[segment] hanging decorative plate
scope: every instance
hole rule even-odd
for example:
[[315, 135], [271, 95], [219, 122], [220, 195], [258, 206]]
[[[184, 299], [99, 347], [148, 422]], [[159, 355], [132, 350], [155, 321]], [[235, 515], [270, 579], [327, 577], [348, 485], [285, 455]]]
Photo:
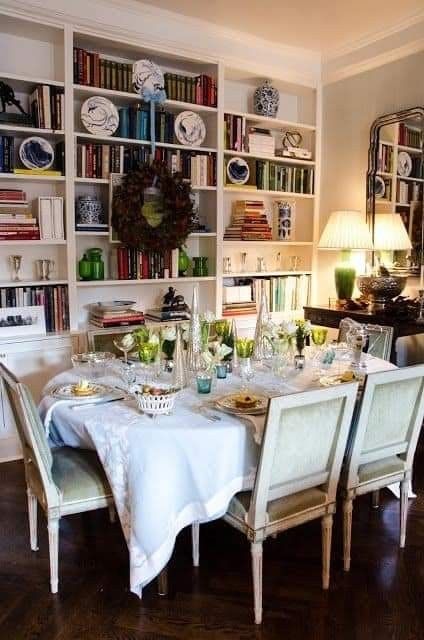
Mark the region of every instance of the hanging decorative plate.
[[248, 163], [243, 158], [237, 157], [233, 157], [227, 164], [227, 175], [232, 184], [245, 184], [249, 179], [250, 173], [250, 169]]
[[152, 61], [147, 59], [143, 59], [136, 61], [133, 65], [133, 87], [136, 92], [141, 94], [141, 96], [145, 101], [162, 102], [166, 99], [166, 94], [164, 88], [164, 76], [162, 71], [158, 65]]
[[200, 146], [203, 142], [206, 136], [206, 128], [202, 119], [198, 114], [191, 111], [183, 111], [176, 117], [174, 126], [175, 134], [179, 142], [184, 145], [195, 146]]
[[375, 197], [379, 199], [384, 198], [386, 190], [386, 185], [382, 177], [380, 176], [375, 176]]
[[399, 176], [406, 177], [410, 176], [412, 169], [412, 160], [410, 155], [406, 151], [402, 151], [398, 153], [397, 166], [397, 172]]
[[54, 150], [50, 142], [43, 138], [35, 136], [24, 139], [19, 148], [19, 156], [22, 163], [27, 169], [49, 169], [52, 165], [54, 161]]
[[118, 112], [114, 104], [109, 100], [102, 96], [92, 96], [85, 101], [81, 108], [81, 120], [86, 129], [92, 134], [107, 136], [111, 136], [117, 129], [119, 125], [119, 117]]

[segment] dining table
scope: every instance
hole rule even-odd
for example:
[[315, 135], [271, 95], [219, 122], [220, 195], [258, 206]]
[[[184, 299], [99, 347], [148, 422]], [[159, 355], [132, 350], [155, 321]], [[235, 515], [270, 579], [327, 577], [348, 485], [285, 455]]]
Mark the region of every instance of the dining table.
[[[109, 386], [119, 395], [102, 402], [85, 404], [57, 399], [50, 394], [58, 385], [78, 381], [78, 374], [72, 369], [55, 376], [45, 387], [39, 410], [52, 447], [65, 446], [96, 450], [110, 484], [119, 518], [129, 551], [130, 590], [141, 598], [143, 587], [157, 577], [166, 566], [172, 554], [178, 532], [194, 523], [203, 523], [223, 517], [231, 499], [237, 492], [251, 489], [254, 483], [264, 419], [229, 414], [216, 408], [215, 401], [220, 397], [240, 390], [242, 381], [237, 372], [231, 373], [224, 379], [214, 379], [211, 394], [198, 394], [194, 382], [179, 392], [171, 414], [151, 417], [140, 412], [133, 396], [118, 390], [126, 387], [118, 367], [110, 366], [97, 381]], [[304, 370], [288, 369], [285, 376], [276, 375], [265, 362], [255, 366], [255, 376], [249, 384], [249, 393], [265, 395], [269, 398], [320, 387], [319, 373], [308, 361]], [[367, 374], [396, 368], [392, 363], [364, 354]], [[340, 363], [334, 362], [327, 374], [340, 373]]]

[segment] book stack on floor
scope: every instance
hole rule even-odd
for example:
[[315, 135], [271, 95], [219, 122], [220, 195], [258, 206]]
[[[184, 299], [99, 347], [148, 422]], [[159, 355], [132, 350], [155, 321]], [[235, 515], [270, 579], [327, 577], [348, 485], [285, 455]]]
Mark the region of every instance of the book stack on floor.
[[272, 240], [272, 229], [268, 222], [263, 201], [249, 200], [243, 200], [234, 202], [233, 208], [231, 225], [226, 228], [224, 236], [224, 240], [242, 240], [247, 241], [268, 240]]
[[40, 232], [36, 218], [32, 217], [29, 207], [25, 192], [21, 190], [12, 190], [2, 189], [0, 192], [0, 241], [40, 240]]
[[213, 77], [203, 74], [199, 76], [187, 76], [179, 74], [169, 73], [164, 73], [165, 83], [165, 91], [168, 99], [213, 107], [217, 107], [217, 86], [216, 81]]
[[90, 309], [89, 322], [96, 327], [105, 328], [124, 326], [128, 326], [144, 324], [145, 321], [143, 312], [131, 308], [127, 308], [120, 310], [109, 311], [101, 309], [96, 304]]
[[50, 333], [69, 330], [69, 321], [68, 288], [66, 285], [48, 285], [33, 287], [25, 286], [5, 287], [0, 289], [0, 307], [43, 306], [45, 315], [46, 331]]
[[252, 127], [249, 131], [247, 138], [248, 151], [253, 155], [264, 156], [275, 156], [275, 139], [269, 130]]
[[133, 65], [129, 62], [123, 62], [101, 56], [98, 53], [90, 52], [84, 49], [75, 47], [73, 51], [73, 57], [74, 83], [78, 84], [128, 92], [133, 92], [132, 78], [133, 72]]
[[40, 232], [40, 238], [44, 240], [64, 240], [65, 236], [64, 231], [63, 206], [63, 197], [57, 197], [43, 196], [38, 198], [38, 205]]
[[111, 250], [111, 273], [113, 279], [124, 280], [151, 279], [160, 279], [178, 276], [178, 249], [173, 251], [155, 252], [143, 252], [127, 247], [122, 246]]
[[11, 136], [0, 136], [0, 173], [13, 173], [14, 165], [14, 138]]
[[60, 87], [45, 85], [38, 85], [30, 96], [30, 110], [34, 126], [40, 128], [59, 130], [63, 130], [64, 126], [64, 88]]

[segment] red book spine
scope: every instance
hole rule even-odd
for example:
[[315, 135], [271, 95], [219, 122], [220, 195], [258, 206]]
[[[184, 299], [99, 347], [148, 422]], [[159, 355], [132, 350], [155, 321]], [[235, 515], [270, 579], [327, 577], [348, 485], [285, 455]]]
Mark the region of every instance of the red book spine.
[[148, 279], [149, 277], [149, 257], [147, 253], [143, 253], [142, 258], [142, 279]]
[[123, 279], [124, 268], [123, 267], [123, 252], [124, 248], [122, 247], [118, 247], [117, 252], [117, 263], [118, 279]]

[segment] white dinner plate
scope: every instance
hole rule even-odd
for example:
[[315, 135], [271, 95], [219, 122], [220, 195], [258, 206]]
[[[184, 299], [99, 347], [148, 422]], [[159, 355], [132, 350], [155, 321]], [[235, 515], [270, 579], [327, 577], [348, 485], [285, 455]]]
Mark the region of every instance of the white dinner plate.
[[257, 401], [256, 406], [251, 408], [241, 408], [236, 406], [236, 397], [240, 394], [231, 394], [217, 399], [215, 403], [218, 408], [229, 413], [236, 414], [257, 415], [261, 415], [265, 414], [268, 406], [269, 398], [265, 396], [257, 394], [251, 394]]
[[76, 402], [80, 402], [98, 400], [103, 398], [110, 394], [113, 390], [108, 386], [96, 383], [90, 383], [93, 392], [88, 395], [80, 396], [75, 394], [73, 390], [76, 383], [67, 383], [56, 387], [49, 393], [55, 398], [65, 400], [71, 400]]

